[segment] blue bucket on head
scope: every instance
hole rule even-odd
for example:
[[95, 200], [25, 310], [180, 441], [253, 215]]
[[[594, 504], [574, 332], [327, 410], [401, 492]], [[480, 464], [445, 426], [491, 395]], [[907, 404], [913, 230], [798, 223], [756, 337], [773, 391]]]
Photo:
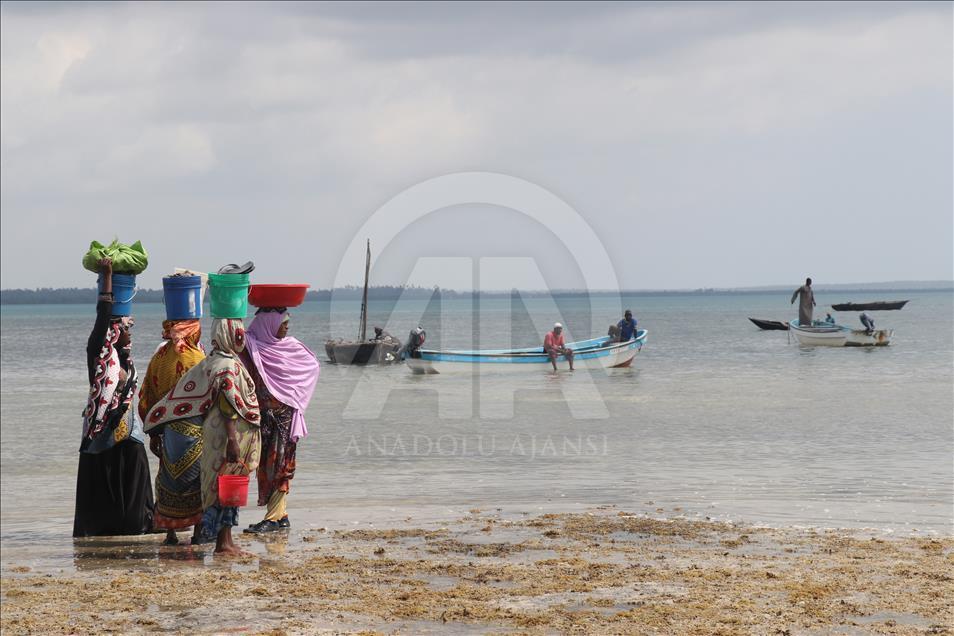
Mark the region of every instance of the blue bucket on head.
[[[136, 276], [128, 274], [112, 273], [112, 290], [113, 296], [112, 315], [117, 316], [129, 316], [131, 313], [133, 299], [136, 294]], [[98, 278], [98, 284], [99, 292], [102, 293], [103, 289], [103, 279], [101, 273]]]
[[201, 276], [195, 275], [193, 276], [168, 276], [163, 278], [163, 284], [164, 300], [167, 320], [181, 320], [202, 318], [202, 306], [201, 297], [202, 283]]

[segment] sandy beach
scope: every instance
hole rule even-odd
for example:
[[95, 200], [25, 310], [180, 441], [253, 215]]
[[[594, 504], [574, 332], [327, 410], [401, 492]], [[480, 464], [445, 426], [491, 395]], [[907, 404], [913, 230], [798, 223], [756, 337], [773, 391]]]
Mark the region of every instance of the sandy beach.
[[75, 549], [76, 573], [39, 572], [13, 562], [6, 565], [2, 582], [3, 634], [162, 633], [304, 634], [309, 633], [445, 633], [918, 634], [951, 634], [954, 623], [954, 538], [899, 537], [864, 531], [829, 531], [760, 528], [663, 516], [651, 517], [603, 507], [587, 513], [508, 517], [481, 509], [445, 523], [415, 524], [413, 518], [393, 528], [294, 529], [287, 535], [239, 539], [251, 556], [231, 560], [211, 556], [211, 547], [159, 546], [159, 536], [80, 543]]

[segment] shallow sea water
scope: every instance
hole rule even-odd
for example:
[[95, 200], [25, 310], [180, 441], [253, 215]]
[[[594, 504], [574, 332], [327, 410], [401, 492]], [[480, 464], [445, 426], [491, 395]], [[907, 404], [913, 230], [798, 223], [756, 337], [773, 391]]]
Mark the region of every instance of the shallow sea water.
[[[746, 316], [785, 320], [794, 313], [786, 294], [637, 296], [623, 299], [650, 335], [632, 368], [606, 372], [534, 370], [470, 375], [412, 376], [403, 365], [361, 369], [325, 365], [307, 418], [311, 434], [301, 445], [288, 508], [296, 528], [376, 526], [454, 518], [474, 507], [513, 514], [582, 510], [607, 503], [628, 511], [783, 526], [873, 528], [880, 532], [952, 534], [954, 499], [954, 305], [951, 292], [909, 292], [889, 295], [912, 300], [902, 311], [875, 313], [878, 326], [897, 330], [892, 346], [875, 349], [802, 348], [788, 341], [787, 332], [760, 332]], [[70, 539], [80, 418], [85, 398], [84, 348], [93, 317], [93, 306], [3, 306], [0, 384], [0, 532], [4, 567], [26, 561], [81, 568]], [[419, 321], [427, 328], [430, 347], [492, 348], [535, 345], [554, 319], [565, 323], [573, 340], [603, 333], [621, 306], [608, 298], [560, 298], [555, 304], [549, 299], [371, 302], [370, 319], [401, 338]], [[330, 335], [353, 335], [358, 313], [358, 303], [309, 302], [293, 311], [292, 332], [325, 359], [323, 341]], [[142, 371], [159, 340], [162, 305], [137, 305], [133, 355]], [[832, 302], [871, 299], [871, 295], [818, 293], [819, 309]], [[242, 509], [242, 525], [261, 519], [261, 508]], [[837, 314], [853, 327], [858, 314]]]

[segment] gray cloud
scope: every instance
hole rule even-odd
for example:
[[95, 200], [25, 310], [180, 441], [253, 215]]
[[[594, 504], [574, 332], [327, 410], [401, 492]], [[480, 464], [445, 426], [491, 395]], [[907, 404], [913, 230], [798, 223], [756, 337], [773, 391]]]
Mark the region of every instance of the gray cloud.
[[[457, 171], [488, 170], [519, 176], [546, 187], [572, 204], [599, 233], [626, 287], [684, 287], [773, 283], [802, 278], [807, 267], [821, 281], [952, 277], [952, 13], [950, 4], [480, 4], [61, 4], [36, 6], [4, 3], [2, 13], [0, 185], [3, 287], [89, 283], [77, 262], [90, 239], [142, 239], [154, 255], [146, 285], [176, 265], [208, 268], [247, 257], [259, 260], [262, 279], [303, 278], [316, 285], [330, 284], [344, 247], [366, 218], [389, 198], [421, 180]], [[376, 279], [409, 270], [412, 259], [452, 248], [468, 254], [500, 253], [501, 236], [513, 254], [522, 242], [551, 269], [554, 280], [574, 279], [552, 255], [561, 245], [544, 227], [535, 235], [524, 221], [477, 207], [468, 216], [493, 218], [493, 224], [431, 219], [403, 235]], [[29, 269], [21, 266], [41, 243], [49, 246], [49, 256]]]

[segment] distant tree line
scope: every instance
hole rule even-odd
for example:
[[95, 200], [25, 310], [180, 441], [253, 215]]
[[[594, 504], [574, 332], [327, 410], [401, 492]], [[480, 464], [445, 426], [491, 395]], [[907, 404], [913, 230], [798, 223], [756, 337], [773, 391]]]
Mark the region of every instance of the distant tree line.
[[[96, 288], [41, 288], [37, 289], [12, 289], [0, 290], [0, 304], [84, 304], [96, 302], [97, 292]], [[154, 290], [140, 289], [135, 296], [135, 301], [149, 303], [162, 302], [163, 295], [161, 290]]]
[[[518, 295], [522, 297], [573, 296], [587, 295], [586, 291], [569, 290], [555, 291], [536, 291], [522, 292], [517, 290], [477, 292], [442, 289], [436, 286], [432, 288], [417, 286], [392, 286], [385, 285], [369, 287], [369, 300], [388, 300], [395, 301], [400, 298], [429, 300], [437, 298], [456, 299], [472, 298], [476, 295], [483, 298], [505, 298]], [[95, 303], [97, 291], [95, 288], [41, 288], [37, 289], [14, 289], [0, 290], [0, 304], [78, 304]], [[308, 301], [350, 300], [361, 300], [364, 288], [357, 286], [347, 286], [332, 290], [328, 289], [312, 290], [305, 296]], [[163, 303], [163, 290], [139, 289], [135, 298], [136, 303]], [[604, 295], [610, 292], [596, 292], [592, 295]]]
[[[759, 294], [777, 292], [791, 293], [787, 288], [780, 288], [661, 290], [589, 291], [585, 290], [487, 291], [475, 292], [413, 286], [385, 286], [369, 286], [369, 300], [388, 300], [395, 301], [401, 298], [430, 300], [435, 298], [462, 299], [477, 297], [484, 298], [504, 298], [518, 296], [524, 298], [549, 297], [663, 296], [680, 295]], [[37, 289], [12, 289], [0, 290], [0, 304], [6, 305], [29, 304], [79, 304], [94, 303], [96, 298], [96, 288], [41, 288]], [[852, 292], [950, 291], [953, 285], [946, 281], [930, 281], [911, 285], [873, 284], [853, 286], [817, 286], [817, 291], [827, 291], [831, 293]], [[313, 301], [344, 300], [360, 300], [364, 289], [358, 285], [333, 289], [309, 290], [305, 300]], [[163, 290], [139, 289], [134, 301], [144, 303], [163, 303]]]
[[[0, 304], [79, 304], [96, 303], [97, 289], [92, 288], [59, 288], [13, 289], [0, 290]], [[430, 299], [435, 296], [458, 297], [470, 297], [470, 292], [460, 292], [415, 286], [369, 286], [369, 300], [396, 300], [401, 297], [416, 299]], [[364, 288], [355, 286], [348, 286], [331, 291], [326, 289], [309, 291], [305, 299], [311, 301], [330, 300], [333, 294], [336, 300], [361, 300]], [[148, 303], [163, 303], [163, 290], [139, 289], [135, 297], [135, 302]]]
[[[78, 304], [95, 303], [97, 291], [95, 288], [41, 288], [37, 289], [14, 289], [0, 290], [0, 304]], [[432, 288], [417, 286], [385, 286], [369, 286], [369, 300], [396, 300], [402, 298], [429, 300], [433, 298], [472, 298], [475, 292], [442, 289], [436, 286]], [[305, 300], [313, 301], [344, 300], [361, 300], [364, 288], [357, 286], [348, 286], [334, 289], [309, 290]], [[135, 298], [135, 302], [148, 303], [163, 303], [163, 290], [139, 289]], [[541, 297], [551, 295], [546, 291], [520, 292], [514, 290], [507, 292], [479, 292], [479, 297], [507, 297], [518, 294], [523, 297]], [[553, 292], [553, 295], [571, 295], [575, 296], [587, 293], [584, 291]]]

